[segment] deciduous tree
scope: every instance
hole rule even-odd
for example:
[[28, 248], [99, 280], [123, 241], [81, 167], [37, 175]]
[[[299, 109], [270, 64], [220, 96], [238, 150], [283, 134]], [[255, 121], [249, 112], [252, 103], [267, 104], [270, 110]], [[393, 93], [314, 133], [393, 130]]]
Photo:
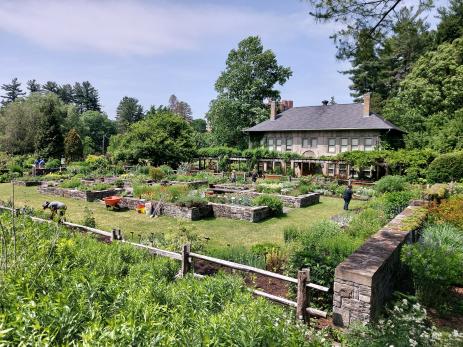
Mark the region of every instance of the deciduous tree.
[[67, 134], [64, 140], [64, 150], [66, 159], [74, 161], [79, 160], [83, 157], [83, 144], [81, 139], [76, 129], [71, 129]]

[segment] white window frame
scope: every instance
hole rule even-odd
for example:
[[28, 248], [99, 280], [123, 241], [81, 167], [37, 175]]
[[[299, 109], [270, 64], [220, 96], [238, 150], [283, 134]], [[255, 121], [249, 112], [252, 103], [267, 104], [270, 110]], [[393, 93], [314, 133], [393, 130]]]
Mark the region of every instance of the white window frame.
[[281, 139], [276, 139], [276, 150], [277, 152], [281, 152], [282, 150], [282, 139], [280, 138]]
[[336, 166], [336, 164], [334, 163], [328, 163], [328, 176], [335, 176]]
[[291, 138], [287, 138], [286, 141], [286, 146], [285, 150], [288, 151], [292, 151], [293, 143], [293, 139]]
[[267, 146], [268, 150], [273, 151], [274, 149], [274, 140], [273, 138], [269, 138], [267, 141]]
[[303, 138], [302, 141], [302, 148], [309, 148], [309, 145], [310, 143], [308, 138]]
[[351, 150], [354, 151], [359, 149], [359, 139], [357, 138], [351, 138]]
[[[328, 153], [336, 153], [336, 138], [328, 138]], [[331, 144], [333, 140], [334, 144]]]
[[[374, 150], [373, 139], [373, 138], [369, 137], [371, 138], [364, 138], [364, 150], [366, 151], [370, 151]], [[368, 139], [370, 143], [371, 142], [368, 146], [367, 143]]]
[[310, 141], [310, 147], [313, 148], [317, 148], [318, 144], [318, 140], [315, 136], [314, 138], [311, 138]]
[[349, 142], [348, 138], [341, 138], [340, 151], [341, 152], [347, 152], [348, 150], [348, 146]]

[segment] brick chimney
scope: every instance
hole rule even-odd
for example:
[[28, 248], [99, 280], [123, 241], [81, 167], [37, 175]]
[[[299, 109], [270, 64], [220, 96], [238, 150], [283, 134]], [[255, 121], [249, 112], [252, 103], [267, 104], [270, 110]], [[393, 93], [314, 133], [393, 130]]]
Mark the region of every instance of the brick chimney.
[[270, 103], [270, 120], [273, 121], [276, 119], [277, 109], [277, 105], [275, 100], [272, 100]]
[[365, 117], [369, 117], [370, 115], [370, 105], [371, 93], [367, 92], [369, 93], [364, 94], [363, 99], [364, 99], [363, 106], [363, 116]]
[[279, 107], [280, 112], [286, 111], [287, 110], [293, 108], [293, 101], [291, 100], [281, 100]]

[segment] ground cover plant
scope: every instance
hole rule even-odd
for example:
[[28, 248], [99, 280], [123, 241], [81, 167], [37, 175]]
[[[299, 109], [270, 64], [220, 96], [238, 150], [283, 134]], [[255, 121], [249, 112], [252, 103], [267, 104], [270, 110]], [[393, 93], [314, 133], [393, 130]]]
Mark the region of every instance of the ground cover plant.
[[[144, 252], [119, 243], [109, 245], [98, 242], [93, 237], [74, 234], [53, 225], [35, 224], [26, 219], [17, 220], [18, 232], [22, 235], [17, 244], [18, 253], [15, 263], [0, 272], [0, 339], [3, 345], [63, 345], [77, 343], [88, 345], [158, 345], [162, 346], [239, 345], [275, 345], [296, 346], [311, 345], [305, 336], [305, 329], [296, 323], [291, 312], [261, 299], [252, 298], [239, 278], [221, 275], [200, 280], [189, 276], [185, 279], [174, 280], [180, 263], [160, 258], [155, 258]], [[0, 218], [4, 228], [10, 233], [11, 223], [8, 216], [2, 214]]]

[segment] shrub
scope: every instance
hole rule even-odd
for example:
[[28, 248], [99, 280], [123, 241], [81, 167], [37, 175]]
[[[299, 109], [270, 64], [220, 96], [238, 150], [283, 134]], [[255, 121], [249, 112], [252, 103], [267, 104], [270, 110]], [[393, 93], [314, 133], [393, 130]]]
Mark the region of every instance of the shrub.
[[268, 206], [274, 216], [279, 216], [283, 214], [283, 203], [278, 197], [269, 195], [261, 195], [257, 197], [252, 200], [254, 206]]
[[170, 166], [166, 165], [161, 165], [160, 167], [159, 165], [159, 169], [164, 173], [164, 177], [165, 176], [173, 175], [174, 173], [173, 169]]
[[452, 224], [463, 230], [463, 195], [459, 195], [457, 196], [453, 196], [448, 199], [443, 201], [440, 205], [431, 209], [431, 214], [439, 219]]
[[99, 191], [106, 190], [112, 188], [112, 185], [107, 183], [96, 183], [89, 186], [81, 187], [82, 189], [95, 191]]
[[162, 180], [165, 176], [165, 175], [164, 171], [157, 167], [150, 167], [149, 170], [149, 176], [154, 180], [158, 181]]
[[429, 322], [426, 315], [426, 310], [419, 304], [405, 299], [395, 302], [393, 307], [386, 310], [386, 317], [368, 325], [357, 324], [350, 327], [347, 337], [348, 343], [345, 345], [356, 347], [405, 346], [460, 346], [463, 342], [463, 335], [457, 332], [447, 334], [440, 332], [433, 326]]
[[289, 243], [298, 240], [301, 236], [301, 231], [298, 227], [294, 226], [289, 226], [284, 228], [283, 233], [285, 243]]
[[17, 173], [22, 174], [23, 170], [21, 166], [19, 164], [13, 163], [11, 164], [10, 164], [8, 168], [11, 173]]
[[60, 186], [63, 188], [74, 189], [79, 188], [82, 186], [81, 179], [78, 177], [74, 177], [61, 183]]
[[208, 204], [207, 200], [197, 195], [192, 195], [194, 196], [187, 195], [189, 196], [185, 196], [179, 197], [176, 203], [178, 206], [191, 208], [194, 207], [200, 207], [204, 206]]
[[353, 217], [348, 226], [346, 232], [355, 237], [359, 237], [363, 239], [366, 239], [378, 231], [386, 224], [387, 220], [382, 210], [370, 208], [367, 208], [361, 212]]
[[429, 166], [427, 172], [427, 179], [432, 183], [443, 183], [447, 182], [456, 181], [463, 179], [463, 152], [455, 152], [441, 155], [436, 158], [432, 162]]
[[444, 199], [444, 198], [448, 197], [449, 193], [447, 184], [435, 184], [425, 190], [424, 195], [427, 200], [430, 200], [440, 202], [440, 200]]
[[92, 211], [87, 207], [85, 207], [84, 212], [84, 218], [82, 222], [83, 225], [88, 227], [95, 228], [96, 228], [96, 220], [94, 216]]
[[389, 219], [393, 218], [407, 207], [411, 199], [417, 196], [414, 192], [408, 191], [402, 191], [400, 192], [391, 192], [385, 193], [382, 200], [384, 204], [384, 210], [385, 216]]
[[449, 290], [452, 285], [463, 285], [463, 235], [462, 230], [448, 224], [429, 225], [423, 230], [421, 242], [410, 245], [405, 245], [402, 250], [402, 259], [406, 265], [408, 265], [412, 272], [418, 298], [425, 304], [446, 311], [450, 309], [452, 304], [449, 300]]
[[214, 257], [226, 260], [259, 268], [266, 269], [266, 260], [264, 254], [254, 252], [242, 246], [229, 246], [231, 247], [209, 248], [207, 250], [207, 254]]
[[[301, 230], [297, 241], [294, 245], [294, 251], [289, 255], [288, 264], [291, 273], [295, 274], [297, 270], [306, 267], [310, 268], [311, 272], [311, 280], [316, 283], [330, 287], [333, 283], [334, 273], [336, 266], [357, 249], [363, 243], [363, 239], [353, 237], [346, 233], [336, 224], [330, 221], [322, 221], [307, 229]], [[332, 294], [328, 293], [314, 298], [314, 301], [320, 306], [327, 308], [331, 306], [332, 302]]]
[[377, 181], [375, 185], [375, 189], [378, 193], [395, 192], [401, 191], [405, 190], [406, 186], [406, 178], [401, 176], [385, 176], [381, 178], [381, 179]]

